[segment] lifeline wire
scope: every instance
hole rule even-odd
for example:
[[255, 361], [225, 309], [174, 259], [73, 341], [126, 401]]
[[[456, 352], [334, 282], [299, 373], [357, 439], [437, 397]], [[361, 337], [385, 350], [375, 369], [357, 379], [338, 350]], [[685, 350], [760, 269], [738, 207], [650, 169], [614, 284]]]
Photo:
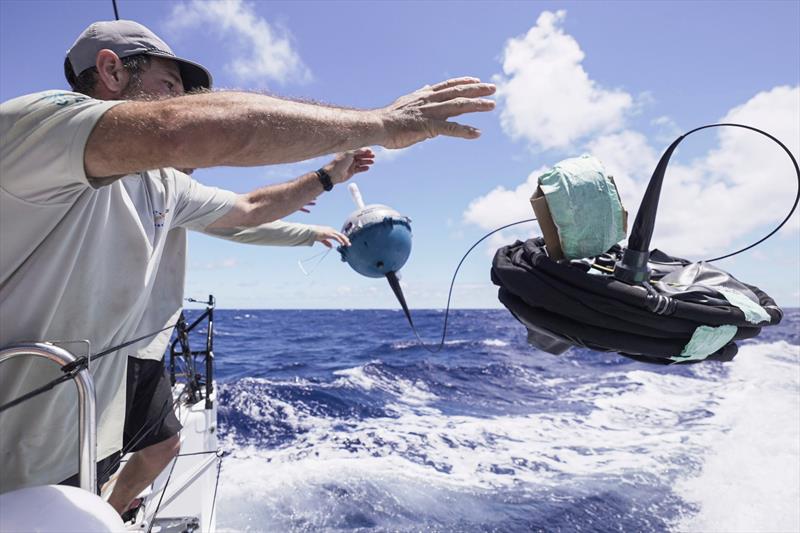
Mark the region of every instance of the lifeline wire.
[[510, 227], [517, 225], [537, 221], [536, 217], [511, 223], [498, 228], [488, 233], [482, 237], [471, 246], [460, 260], [456, 268], [452, 277], [448, 294], [447, 304], [445, 313], [442, 337], [439, 345], [434, 348], [429, 347], [421, 338], [410, 318], [410, 314], [406, 314], [410, 325], [420, 345], [431, 353], [435, 354], [442, 350], [445, 341], [451, 298], [455, 280], [459, 270], [466, 258], [476, 246], [493, 234]]
[[159, 510], [165, 494], [169, 483], [171, 479], [175, 466], [178, 460], [176, 456], [173, 460], [171, 468], [164, 486], [161, 493], [160, 497], [155, 510], [151, 518], [147, 533], [151, 533], [154, 525], [157, 514]]
[[60, 368], [65, 374], [48, 383], [21, 396], [7, 403], [0, 406], [0, 413], [25, 401], [50, 390], [60, 383], [70, 380], [79, 372], [87, 368], [90, 362], [94, 361], [104, 356], [136, 343], [140, 341], [177, 326], [177, 322], [161, 329], [107, 349], [91, 356], [82, 356], [67, 364]]
[[142, 441], [159, 425], [163, 422], [169, 411], [173, 411], [183, 397], [185, 390], [176, 398], [168, 408], [164, 405], [159, 415], [148, 425], [142, 426], [129, 440], [128, 444], [122, 447], [116, 460], [112, 461], [104, 470], [101, 475], [98, 475], [98, 479], [103, 479], [113, 474], [124, 461], [124, 456], [136, 447]]
[[216, 479], [214, 492], [212, 500], [212, 506], [209, 518], [209, 525], [207, 531], [211, 531], [211, 526], [213, 523], [214, 514], [217, 497], [217, 493], [221, 471], [222, 463], [222, 456], [220, 456], [218, 461]]

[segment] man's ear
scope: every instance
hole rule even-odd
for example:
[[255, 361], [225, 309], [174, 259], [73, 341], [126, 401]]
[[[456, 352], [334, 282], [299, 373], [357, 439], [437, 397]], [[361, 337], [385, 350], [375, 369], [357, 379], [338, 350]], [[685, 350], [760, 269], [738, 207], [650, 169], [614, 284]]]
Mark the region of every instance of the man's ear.
[[129, 74], [123, 66], [121, 59], [113, 51], [106, 49], [101, 49], [96, 56], [96, 66], [98, 73], [98, 85], [97, 89], [102, 92], [107, 93], [111, 96], [119, 96], [128, 85], [129, 78]]

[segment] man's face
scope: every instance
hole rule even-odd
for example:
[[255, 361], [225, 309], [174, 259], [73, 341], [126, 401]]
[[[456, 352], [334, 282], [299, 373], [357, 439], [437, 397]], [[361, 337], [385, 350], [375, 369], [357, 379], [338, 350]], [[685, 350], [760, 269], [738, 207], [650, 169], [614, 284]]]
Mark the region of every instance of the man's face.
[[179, 68], [173, 60], [151, 56], [149, 63], [140, 73], [138, 80], [131, 78], [121, 95], [122, 99], [135, 100], [150, 100], [167, 98], [184, 95], [184, 89]]

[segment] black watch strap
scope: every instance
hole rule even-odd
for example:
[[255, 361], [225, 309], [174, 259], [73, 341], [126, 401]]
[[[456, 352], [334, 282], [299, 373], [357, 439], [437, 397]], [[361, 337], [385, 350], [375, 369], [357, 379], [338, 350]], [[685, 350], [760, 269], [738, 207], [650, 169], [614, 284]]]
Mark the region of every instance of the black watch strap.
[[316, 171], [317, 176], [325, 191], [330, 191], [333, 187], [333, 183], [331, 177], [324, 169], [321, 168]]

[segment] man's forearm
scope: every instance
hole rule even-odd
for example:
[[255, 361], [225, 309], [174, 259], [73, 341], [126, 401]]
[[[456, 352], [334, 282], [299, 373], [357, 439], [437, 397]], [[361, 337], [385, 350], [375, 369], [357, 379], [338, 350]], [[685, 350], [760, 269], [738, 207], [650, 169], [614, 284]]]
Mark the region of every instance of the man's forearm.
[[323, 192], [322, 186], [315, 172], [309, 172], [291, 181], [263, 187], [250, 192], [242, 196], [248, 204], [248, 217], [241, 225], [247, 227], [251, 227], [282, 218], [294, 212], [302, 206], [312, 201]]
[[236, 228], [250, 228], [271, 222], [287, 216], [314, 199], [323, 192], [323, 188], [315, 173], [310, 172], [288, 182], [263, 187], [239, 196], [236, 204], [231, 210], [209, 226], [208, 230], [214, 230]]
[[237, 92], [219, 92], [186, 96], [154, 102], [129, 102], [112, 108], [101, 118], [87, 142], [85, 157], [87, 173], [93, 177], [120, 175], [152, 168], [200, 168], [216, 166], [252, 166], [300, 161], [324, 154], [382, 143], [385, 135], [381, 117], [377, 112], [336, 108], [281, 99], [260, 94]]
[[317, 226], [297, 223], [290, 223], [279, 220], [251, 227], [243, 228], [216, 228], [212, 227], [206, 228], [205, 233], [211, 235], [240, 243], [269, 246], [310, 246], [314, 244], [317, 233]]

